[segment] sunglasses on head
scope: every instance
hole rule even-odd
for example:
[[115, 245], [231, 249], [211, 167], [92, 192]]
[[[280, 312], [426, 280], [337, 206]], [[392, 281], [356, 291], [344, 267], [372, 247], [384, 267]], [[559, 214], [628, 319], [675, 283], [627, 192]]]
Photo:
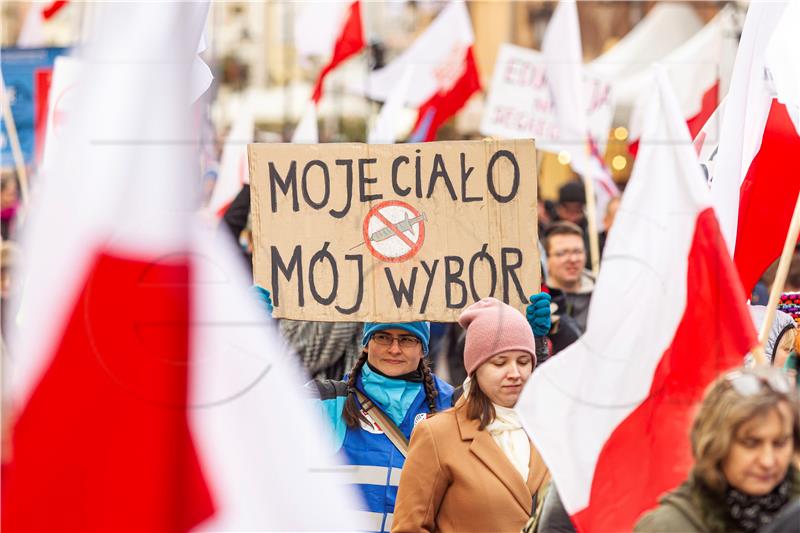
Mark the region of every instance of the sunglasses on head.
[[764, 386], [779, 394], [788, 394], [792, 391], [792, 386], [787, 376], [779, 371], [772, 371], [765, 373], [759, 373], [748, 371], [737, 370], [726, 374], [725, 379], [737, 393], [744, 397], [752, 396], [762, 391]]

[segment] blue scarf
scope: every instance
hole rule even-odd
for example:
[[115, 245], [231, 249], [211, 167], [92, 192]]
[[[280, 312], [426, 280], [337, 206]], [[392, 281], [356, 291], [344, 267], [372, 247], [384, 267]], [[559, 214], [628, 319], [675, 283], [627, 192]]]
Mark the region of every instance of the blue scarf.
[[369, 364], [365, 364], [362, 368], [361, 376], [364, 392], [371, 399], [387, 414], [396, 425], [400, 426], [406, 416], [408, 410], [422, 388], [422, 383], [399, 378], [392, 378], [381, 374], [370, 368]]

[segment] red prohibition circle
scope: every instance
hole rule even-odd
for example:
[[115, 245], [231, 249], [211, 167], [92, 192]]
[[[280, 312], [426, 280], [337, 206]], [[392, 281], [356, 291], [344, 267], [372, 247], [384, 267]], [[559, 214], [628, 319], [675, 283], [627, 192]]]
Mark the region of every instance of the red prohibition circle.
[[365, 245], [373, 256], [382, 261], [396, 263], [403, 262], [413, 257], [421, 249], [425, 236], [425, 228], [424, 221], [419, 221], [419, 235], [417, 241], [411, 244], [408, 243], [409, 239], [403, 235], [402, 238], [411, 249], [403, 255], [396, 257], [389, 257], [384, 255], [375, 249], [370, 240], [369, 235], [369, 222], [374, 217], [378, 217], [386, 226], [392, 228], [397, 237], [403, 234], [398, 232], [392, 223], [386, 220], [384, 216], [380, 213], [380, 209], [387, 207], [394, 206], [404, 208], [410, 211], [414, 217], [420, 216], [419, 211], [407, 203], [397, 200], [389, 200], [380, 203], [370, 209], [363, 221], [362, 230]]

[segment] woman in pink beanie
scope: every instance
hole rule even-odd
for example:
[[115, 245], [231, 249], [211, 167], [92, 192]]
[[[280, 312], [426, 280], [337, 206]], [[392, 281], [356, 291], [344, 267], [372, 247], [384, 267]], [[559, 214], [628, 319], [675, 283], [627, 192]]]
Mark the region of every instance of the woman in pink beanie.
[[534, 336], [528, 320], [515, 309], [494, 298], [485, 298], [468, 307], [459, 318], [459, 323], [466, 331], [464, 363], [468, 376], [462, 396], [454, 407], [420, 423], [413, 432], [397, 496], [392, 532], [421, 532], [520, 531], [541, 499], [538, 493], [549, 479], [549, 473], [539, 454], [522, 428], [519, 418], [513, 408], [536, 363]]

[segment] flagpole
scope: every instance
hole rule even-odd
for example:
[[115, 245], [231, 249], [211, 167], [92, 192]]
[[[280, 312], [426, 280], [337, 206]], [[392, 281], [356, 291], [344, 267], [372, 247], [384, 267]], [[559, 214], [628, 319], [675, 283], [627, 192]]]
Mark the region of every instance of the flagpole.
[[23, 205], [27, 207], [28, 201], [28, 182], [24, 159], [19, 141], [18, 135], [13, 115], [11, 111], [8, 94], [2, 74], [0, 72], [0, 90], [2, 90], [2, 114], [10, 142], [18, 178]]
[[[762, 355], [767, 338], [776, 314], [779, 298], [785, 283], [793, 254], [800, 232], [800, 193], [799, 193], [776, 273], [771, 289], [767, 305], [767, 310], [766, 315], [760, 329], [758, 340], [759, 342], [758, 350]], [[768, 364], [765, 358], [759, 361], [757, 356], [757, 364]]]
[[592, 156], [591, 145], [588, 139], [585, 144], [586, 152], [586, 161], [584, 167], [584, 172], [583, 179], [585, 191], [586, 201], [587, 230], [589, 235], [589, 242], [592, 274], [597, 278], [599, 271], [599, 265], [600, 257], [596, 210], [596, 203], [593, 180], [589, 173], [589, 162]]

